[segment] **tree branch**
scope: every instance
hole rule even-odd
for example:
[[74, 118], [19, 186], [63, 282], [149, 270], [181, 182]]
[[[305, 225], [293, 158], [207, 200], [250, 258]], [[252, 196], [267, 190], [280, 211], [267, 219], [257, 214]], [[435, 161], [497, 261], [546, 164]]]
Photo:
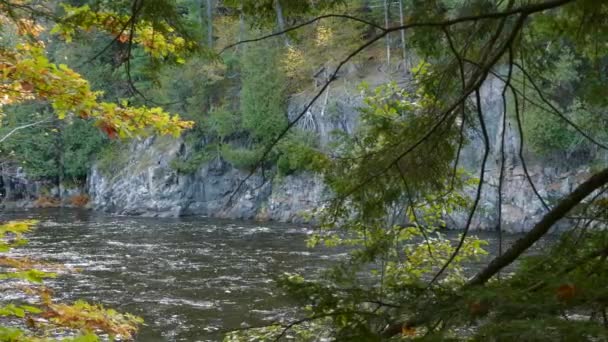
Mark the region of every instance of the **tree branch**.
[[220, 54], [224, 53], [225, 51], [243, 44], [262, 41], [271, 38], [281, 36], [292, 31], [294, 31], [314, 23], [321, 20], [331, 18], [338, 18], [350, 20], [359, 22], [375, 28], [381, 31], [386, 31], [386, 28], [364, 19], [348, 15], [340, 14], [329, 14], [325, 15], [319, 16], [304, 22], [281, 31], [266, 35], [255, 38], [243, 40], [230, 44], [221, 49], [219, 53]]
[[[480, 15], [466, 16], [443, 21], [412, 23], [381, 30], [382, 32], [360, 46], [341, 61], [325, 83], [309, 103], [265, 149], [260, 159], [245, 178], [241, 180], [227, 201], [227, 205], [231, 205], [235, 197], [246, 181], [250, 179], [276, 145], [306, 113], [329, 86], [336, 78], [338, 73], [346, 63], [377, 41], [381, 39], [391, 32], [422, 27], [437, 27], [442, 28], [460, 23], [487, 19], [506, 18], [516, 14], [520, 15], [515, 27], [505, 43], [478, 74], [471, 76], [471, 85], [457, 101], [445, 111], [438, 122], [418, 141], [405, 151], [395, 160], [377, 174], [373, 175], [362, 183], [364, 185], [372, 179], [383, 174], [406, 155], [415, 149], [433, 134], [447, 119], [452, 111], [473, 92], [477, 89], [489, 71], [502, 56], [517, 35], [523, 24], [526, 17], [531, 14], [562, 6], [574, 0], [554, 0], [542, 3], [525, 6], [500, 12], [493, 12]], [[283, 34], [317, 21], [313, 19], [306, 23], [298, 25], [280, 32], [250, 40], [240, 42], [242, 43], [258, 41]], [[356, 191], [361, 186], [356, 186], [350, 193]]]
[[[608, 183], [608, 168], [605, 169], [595, 174], [578, 186], [575, 190], [565, 197], [550, 211], [527, 233], [522, 238], [518, 240], [503, 254], [494, 258], [485, 268], [480, 271], [463, 286], [462, 290], [477, 286], [481, 286], [505, 267], [509, 265], [525, 252], [530, 247], [547, 233], [554, 224], [566, 216], [568, 212], [581, 202], [587, 196]], [[430, 319], [430, 314], [424, 314], [415, 318], [409, 320], [391, 324], [386, 327], [382, 333], [383, 337], [390, 337], [399, 334], [403, 327], [413, 327], [422, 325]], [[435, 306], [440, 306], [453, 304], [442, 301], [438, 303], [430, 303], [431, 306], [427, 312], [432, 313]]]
[[507, 78], [501, 95], [503, 104], [501, 141], [500, 148], [500, 166], [498, 190], [498, 218], [497, 229], [499, 241], [498, 252], [498, 256], [502, 255], [503, 240], [502, 233], [502, 209], [503, 201], [502, 191], [504, 182], [505, 164], [506, 160], [505, 153], [505, 142], [507, 115], [507, 96], [506, 96], [508, 87], [511, 81], [513, 68], [512, 66], [513, 56], [513, 49], [509, 47], [509, 66]]
[[565, 197], [550, 211], [527, 233], [522, 238], [518, 240], [502, 255], [493, 259], [484, 269], [480, 271], [467, 283], [466, 287], [477, 286], [482, 285], [486, 282], [499, 271], [510, 264], [515, 260], [538, 240], [546, 234], [555, 223], [567, 215], [569, 211], [581, 202], [586, 197], [594, 191], [600, 188], [608, 183], [608, 168], [605, 169], [595, 174], [580, 185], [575, 190]]
[[541, 99], [541, 101], [548, 105], [551, 109], [553, 114], [559, 117], [583, 136], [588, 140], [599, 147], [603, 149], [608, 150], [608, 146], [599, 142], [595, 139], [586, 133], [577, 125], [569, 119], [555, 107], [555, 105], [548, 100], [544, 95], [542, 91], [538, 85], [534, 81], [532, 77], [529, 72], [516, 62], [512, 62], [524, 75], [530, 82], [532, 86]]
[[485, 176], [486, 166], [490, 148], [489, 143], [489, 138], [488, 133], [483, 116], [483, 112], [481, 106], [481, 98], [479, 90], [475, 91], [478, 119], [483, 133], [484, 149], [484, 153], [481, 165], [480, 175], [475, 198], [467, 219], [460, 241], [452, 254], [442, 267], [433, 278], [428, 285], [429, 288], [435, 283], [456, 257], [464, 244], [465, 240], [470, 228], [471, 224], [482, 194], [483, 185]]
[[47, 120], [43, 120], [36, 122], [17, 127], [12, 130], [1, 138], [0, 139], [0, 143], [4, 142], [7, 139], [15, 133], [20, 130], [24, 129], [41, 124], [46, 123], [52, 122], [54, 120], [50, 119], [45, 119]]
[[528, 169], [527, 164], [524, 157], [524, 145], [525, 141], [524, 137], [523, 126], [521, 118], [521, 114], [519, 108], [519, 102], [517, 93], [513, 90], [514, 86], [510, 85], [508, 86], [511, 88], [514, 100], [515, 114], [518, 130], [520, 138], [520, 142], [518, 154], [520, 160], [522, 164], [522, 168], [524, 172], [524, 174], [534, 193], [541, 203], [545, 209], [549, 212], [550, 208], [546, 202], [540, 194], [533, 181], [529, 173]]

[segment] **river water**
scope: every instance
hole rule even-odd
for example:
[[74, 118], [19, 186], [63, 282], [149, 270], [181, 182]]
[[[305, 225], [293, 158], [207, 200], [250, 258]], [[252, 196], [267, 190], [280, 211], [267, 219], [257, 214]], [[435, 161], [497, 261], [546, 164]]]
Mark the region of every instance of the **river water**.
[[[60, 290], [59, 299], [67, 302], [80, 298], [142, 316], [146, 322], [136, 341], [219, 341], [224, 330], [268, 323], [290, 314], [293, 306], [273, 287], [273, 276], [288, 271], [311, 275], [345, 257], [344, 251], [333, 249], [307, 249], [304, 239], [314, 230], [305, 226], [270, 223], [259, 223], [190, 218], [171, 219], [116, 217], [90, 211], [55, 209], [0, 214], [0, 220], [32, 218], [42, 222], [29, 237], [30, 243], [18, 252], [55, 261], [83, 269], [80, 273], [65, 275], [49, 283]], [[496, 249], [495, 236], [485, 234], [491, 242], [490, 249]]]

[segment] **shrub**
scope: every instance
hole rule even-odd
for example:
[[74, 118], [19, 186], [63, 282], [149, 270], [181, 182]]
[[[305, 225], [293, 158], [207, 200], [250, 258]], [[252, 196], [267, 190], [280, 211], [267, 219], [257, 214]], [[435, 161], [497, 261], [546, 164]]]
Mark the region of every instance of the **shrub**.
[[113, 141], [103, 147], [97, 156], [96, 164], [98, 168], [101, 173], [107, 176], [111, 175], [123, 169], [127, 163], [129, 159], [129, 154], [126, 146], [117, 141]]
[[241, 118], [233, 112], [229, 110], [225, 107], [220, 107], [218, 108], [214, 108], [209, 114], [206, 124], [210, 133], [218, 137], [222, 142], [225, 139], [241, 130]]
[[174, 159], [170, 162], [170, 167], [179, 173], [186, 174], [192, 174], [196, 172], [201, 166], [203, 164], [213, 158], [213, 154], [209, 153], [206, 151], [199, 151], [184, 159], [178, 157]]
[[81, 194], [77, 195], [75, 195], [71, 197], [70, 197], [69, 201], [72, 206], [79, 207], [83, 207], [87, 205], [90, 199], [89, 196]]
[[258, 162], [261, 157], [262, 150], [258, 149], [253, 150], [245, 148], [239, 147], [234, 147], [231, 145], [223, 145], [221, 148], [221, 154], [223, 158], [237, 169], [246, 170], [250, 170], [254, 168]]
[[43, 195], [38, 197], [34, 203], [34, 207], [39, 208], [56, 208], [61, 206], [61, 203], [59, 199], [52, 197]]
[[315, 160], [318, 153], [314, 148], [316, 139], [311, 133], [302, 131], [293, 131], [295, 132], [280, 143], [278, 148], [280, 155], [277, 161], [277, 167], [280, 175], [288, 175], [296, 172], [314, 169]]

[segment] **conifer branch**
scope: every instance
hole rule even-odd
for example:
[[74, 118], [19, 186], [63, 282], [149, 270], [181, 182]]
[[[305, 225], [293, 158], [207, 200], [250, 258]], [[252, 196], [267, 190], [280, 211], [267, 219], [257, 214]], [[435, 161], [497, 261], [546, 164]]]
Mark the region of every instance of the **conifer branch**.
[[582, 130], [578, 125], [573, 122], [568, 118], [552, 103], [546, 97], [529, 72], [519, 64], [517, 62], [513, 62], [513, 65], [517, 67], [524, 75], [528, 79], [535, 91], [539, 96], [542, 102], [551, 108], [551, 112], [576, 130], [580, 134], [592, 143], [601, 148], [608, 151], [608, 145], [601, 143]]
[[577, 205], [586, 197], [596, 190], [608, 184], [608, 168], [606, 168], [595, 174], [578, 186], [575, 190], [565, 197], [550, 211], [527, 233], [522, 238], [518, 240], [502, 255], [495, 258], [483, 269], [476, 274], [465, 286], [469, 287], [483, 285], [499, 271], [510, 264], [547, 233], [556, 222], [563, 218]]
[[7, 139], [15, 133], [20, 130], [21, 130], [38, 125], [46, 123], [49, 123], [53, 121], [52, 119], [45, 119], [47, 120], [43, 120], [28, 124], [20, 126], [17, 127], [13, 129], [8, 133], [1, 138], [0, 139], [0, 143], [4, 142]]
[[[411, 152], [433, 135], [438, 128], [449, 118], [452, 111], [465, 101], [469, 95], [477, 89], [490, 70], [497, 62], [512, 43], [527, 17], [532, 14], [559, 7], [569, 3], [574, 0], [555, 0], [542, 3], [525, 6], [498, 12], [493, 12], [479, 15], [467, 16], [441, 21], [411, 23], [384, 29], [377, 35], [353, 51], [342, 60], [321, 88], [298, 115], [278, 134], [264, 150], [260, 158], [248, 174], [239, 183], [227, 201], [227, 205], [231, 205], [235, 197], [240, 191], [243, 185], [252, 177], [255, 172], [264, 162], [267, 157], [275, 147], [306, 113], [337, 77], [340, 70], [353, 58], [389, 33], [401, 30], [424, 27], [432, 27], [443, 28], [460, 23], [490, 19], [505, 19], [514, 15], [520, 15], [516, 25], [507, 41], [492, 58], [483, 69], [471, 78], [471, 87], [451, 106], [441, 115], [439, 119], [423, 137], [406, 150], [396, 159], [378, 173], [373, 175], [347, 193], [347, 197], [366, 184], [372, 179], [383, 174], [405, 156]], [[258, 41], [281, 35], [285, 33], [303, 27], [316, 21], [312, 19], [306, 23], [295, 26], [282, 31], [250, 40], [234, 43], [232, 47], [241, 44]], [[500, 29], [496, 32], [499, 33], [502, 29], [502, 23]], [[495, 39], [499, 38], [497, 33]]]

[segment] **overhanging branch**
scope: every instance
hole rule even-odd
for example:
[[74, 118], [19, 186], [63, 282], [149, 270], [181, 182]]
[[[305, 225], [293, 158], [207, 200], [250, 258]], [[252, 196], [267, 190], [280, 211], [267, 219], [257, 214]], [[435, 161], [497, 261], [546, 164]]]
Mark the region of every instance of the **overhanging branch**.
[[586, 197], [596, 190], [607, 184], [608, 184], [608, 168], [597, 173], [576, 188], [575, 190], [565, 197], [550, 211], [527, 233], [520, 239], [515, 242], [504, 254], [493, 259], [484, 269], [479, 272], [467, 283], [467, 287], [483, 285], [498, 272], [510, 264], [547, 233], [554, 224], [563, 218], [577, 205]]

